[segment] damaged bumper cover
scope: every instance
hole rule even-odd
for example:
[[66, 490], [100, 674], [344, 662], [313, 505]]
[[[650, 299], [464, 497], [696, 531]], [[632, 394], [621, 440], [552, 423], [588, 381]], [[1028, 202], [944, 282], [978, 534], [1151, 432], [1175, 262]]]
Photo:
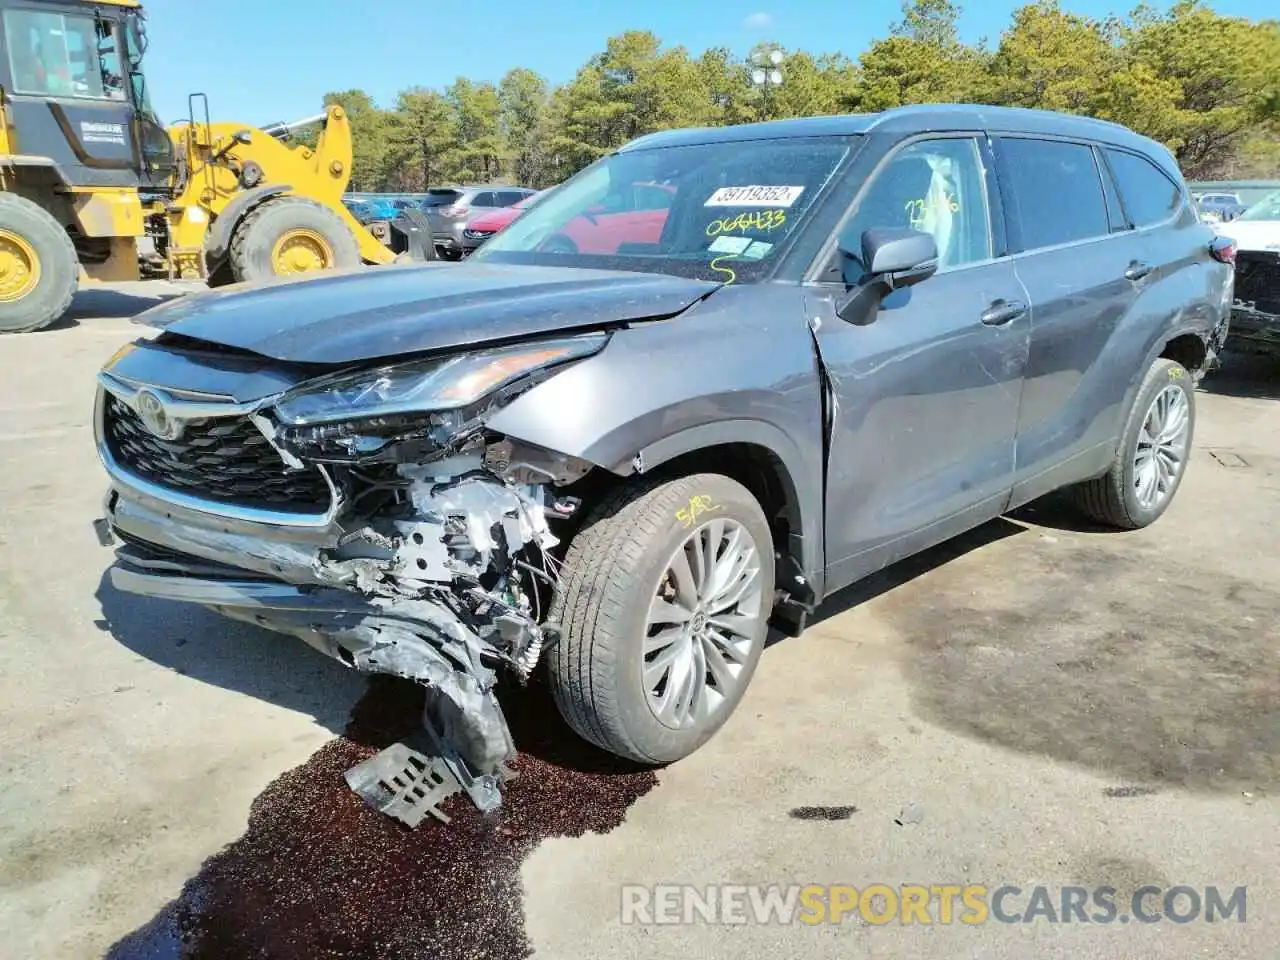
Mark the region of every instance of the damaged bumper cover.
[[1234, 303], [1231, 311], [1229, 341], [1232, 346], [1252, 352], [1280, 355], [1280, 251], [1240, 251], [1237, 255], [1235, 280]]
[[[494, 691], [500, 670], [527, 678], [557, 627], [543, 615], [556, 581], [551, 522], [573, 516], [579, 502], [555, 491], [586, 474], [593, 465], [471, 429], [459, 442], [438, 443], [417, 433], [405, 444], [413, 457], [387, 456], [403, 439], [375, 444], [381, 456], [350, 455], [346, 462], [303, 459], [290, 449], [278, 424], [255, 405], [175, 402], [166, 393], [103, 374], [96, 418], [99, 454], [112, 482], [97, 529], [103, 542], [117, 547], [109, 581], [121, 592], [205, 606], [219, 614], [293, 636], [356, 670], [413, 679], [428, 688], [424, 725], [435, 757], [482, 811], [495, 809], [516, 748]], [[226, 485], [252, 493], [257, 482], [261, 498], [314, 495], [305, 506], [222, 497]], [[351, 779], [353, 788], [381, 810], [370, 791], [379, 776]], [[146, 424], [144, 395], [161, 398]]]

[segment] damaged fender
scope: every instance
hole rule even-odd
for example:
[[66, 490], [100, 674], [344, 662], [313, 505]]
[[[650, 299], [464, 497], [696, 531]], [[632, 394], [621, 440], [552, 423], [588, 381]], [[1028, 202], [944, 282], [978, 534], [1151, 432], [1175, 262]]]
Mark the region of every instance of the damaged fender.
[[[730, 444], [748, 446], [772, 462], [777, 481], [785, 492], [791, 556], [816, 596], [821, 596], [823, 561], [822, 515], [824, 459], [822, 424], [813, 414], [820, 404], [818, 361], [808, 329], [801, 321], [763, 330], [741, 329], [736, 297], [747, 291], [728, 287], [674, 321], [633, 327], [625, 339], [615, 339], [602, 351], [528, 391], [488, 419], [488, 428], [496, 433], [590, 462], [621, 476], [646, 473], [685, 454]], [[721, 342], [728, 337], [760, 339], [759, 349], [743, 353], [754, 358], [747, 367], [718, 363]], [[767, 294], [778, 299], [777, 316], [798, 316], [799, 291], [779, 288]], [[583, 408], [580, 397], [594, 397], [591, 408]], [[753, 297], [757, 303], [766, 288], [756, 286]]]

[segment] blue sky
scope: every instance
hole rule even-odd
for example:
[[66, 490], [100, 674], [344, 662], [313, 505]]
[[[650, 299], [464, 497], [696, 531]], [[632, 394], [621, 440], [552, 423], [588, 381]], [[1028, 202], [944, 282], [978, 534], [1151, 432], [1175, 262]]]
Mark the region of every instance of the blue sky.
[[[695, 54], [710, 46], [726, 46], [742, 54], [764, 38], [790, 47], [855, 56], [900, 17], [900, 0], [744, 0], [736, 5], [699, 0], [645, 0], [635, 3], [576, 0], [488, 0], [443, 4], [380, 0], [153, 0], [147, 4], [150, 45], [146, 67], [154, 105], [167, 125], [186, 117], [188, 92], [208, 93], [212, 118], [258, 125], [317, 113], [325, 92], [356, 87], [365, 89], [383, 106], [391, 106], [398, 91], [412, 85], [441, 87], [460, 75], [496, 82], [508, 68], [523, 65], [537, 70], [554, 83], [563, 82], [612, 35], [627, 29], [651, 29], [669, 44], [683, 44]], [[965, 39], [997, 38], [1021, 0], [968, 0], [960, 24]], [[1064, 0], [1063, 7], [1091, 17], [1131, 8], [1134, 0]], [[1227, 15], [1256, 16], [1276, 0], [1216, 0], [1214, 8]]]

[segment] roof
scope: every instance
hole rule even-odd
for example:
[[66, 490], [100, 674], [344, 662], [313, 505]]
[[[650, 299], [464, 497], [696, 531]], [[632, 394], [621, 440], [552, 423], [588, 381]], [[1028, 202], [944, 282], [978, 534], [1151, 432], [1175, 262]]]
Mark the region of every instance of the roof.
[[713, 128], [699, 128], [664, 131], [640, 137], [622, 148], [626, 150], [763, 139], [858, 135], [872, 133], [899, 134], [972, 130], [1080, 137], [1151, 152], [1153, 145], [1158, 151], [1168, 153], [1163, 146], [1121, 125], [1084, 116], [1034, 109], [1003, 107], [972, 104], [924, 104], [896, 108], [882, 112], [799, 118]]

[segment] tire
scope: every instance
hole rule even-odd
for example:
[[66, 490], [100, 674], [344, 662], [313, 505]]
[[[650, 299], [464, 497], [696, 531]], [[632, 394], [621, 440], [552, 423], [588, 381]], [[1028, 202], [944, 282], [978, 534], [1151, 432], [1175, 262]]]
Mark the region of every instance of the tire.
[[[1133, 530], [1150, 525], [1164, 513], [1173, 499], [1185, 473], [1194, 436], [1195, 418], [1195, 396], [1192, 376], [1185, 367], [1173, 360], [1161, 358], [1153, 362], [1140, 385], [1118, 446], [1116, 457], [1107, 474], [1068, 489], [1078, 509], [1097, 522], [1120, 529]], [[1178, 391], [1185, 402], [1185, 427], [1179, 464], [1164, 493], [1155, 503], [1144, 503], [1139, 494], [1136, 460], [1144, 429], [1156, 401], [1166, 390]]]
[[61, 318], [68, 310], [79, 285], [79, 266], [74, 246], [65, 228], [45, 210], [32, 201], [14, 194], [0, 193], [0, 333], [30, 332], [47, 327]]
[[229, 260], [223, 260], [209, 275], [207, 281], [207, 286], [211, 289], [230, 285], [237, 282], [234, 272], [230, 264]]
[[[338, 215], [323, 205], [301, 197], [285, 196], [270, 199], [251, 211], [235, 229], [229, 253], [231, 268], [237, 281], [258, 281], [281, 275], [317, 272], [323, 269], [341, 269], [359, 266], [362, 262], [356, 237]], [[304, 269], [278, 269], [276, 261], [277, 245], [292, 235], [302, 237], [300, 262], [309, 260], [317, 265]]]
[[[653, 481], [625, 488], [594, 510], [570, 545], [550, 615], [561, 624], [561, 635], [548, 656], [549, 683], [558, 709], [572, 729], [584, 739], [618, 756], [648, 764], [662, 764], [688, 756], [713, 736], [733, 712], [751, 680], [767, 637], [774, 587], [774, 561], [771, 531], [761, 506], [744, 486], [720, 474], [698, 474], [665, 482]], [[715, 708], [680, 729], [659, 720], [646, 689], [643, 674], [649, 610], [677, 552], [692, 536], [715, 536], [715, 524], [745, 532], [754, 543], [759, 569], [752, 591], [738, 612], [759, 614], [739, 642], [737, 679], [714, 695], [704, 683], [701, 694]], [[681, 689], [668, 674], [666, 693]], [[700, 651], [711, 639], [691, 644]]]

